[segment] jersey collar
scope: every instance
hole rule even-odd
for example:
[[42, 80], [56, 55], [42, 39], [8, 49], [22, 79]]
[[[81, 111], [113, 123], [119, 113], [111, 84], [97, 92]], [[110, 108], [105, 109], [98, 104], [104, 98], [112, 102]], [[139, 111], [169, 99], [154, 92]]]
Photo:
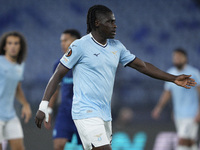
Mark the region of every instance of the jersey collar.
[[186, 64], [182, 70], [178, 70], [176, 67], [176, 71], [178, 72], [182, 72], [184, 71], [188, 68], [188, 64]]
[[104, 48], [108, 45], [108, 43], [107, 41], [105, 45], [104, 43], [104, 45], [95, 40], [96, 39], [92, 36], [91, 32], [90, 34], [91, 38], [95, 43]]

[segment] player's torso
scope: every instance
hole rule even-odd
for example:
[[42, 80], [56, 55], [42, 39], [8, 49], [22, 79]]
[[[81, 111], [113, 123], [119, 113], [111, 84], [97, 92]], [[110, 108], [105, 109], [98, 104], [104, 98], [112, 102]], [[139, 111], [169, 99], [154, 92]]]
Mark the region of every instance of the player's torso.
[[1, 56], [0, 59], [0, 97], [0, 108], [1, 106], [0, 113], [0, 119], [7, 119], [11, 118], [15, 116], [15, 112], [13, 103], [16, 91], [16, 88], [18, 84], [22, 77], [23, 71], [23, 65], [13, 64], [4, 58], [6, 57]]
[[[104, 47], [103, 46], [96, 43], [90, 38], [92, 37], [87, 37], [90, 39], [88, 39], [81, 45], [82, 51], [82, 57], [74, 68], [73, 75], [74, 78], [75, 94], [79, 94], [79, 97], [83, 92], [84, 98], [91, 99], [94, 101], [101, 103], [100, 101], [105, 101], [109, 102], [111, 99], [113, 88], [115, 77], [116, 70], [118, 66], [119, 62], [120, 52], [120, 48], [117, 47], [115, 43], [114, 44], [108, 40], [108, 44]], [[84, 88], [80, 89], [79, 86], [84, 87]]]
[[[22, 77], [23, 72], [23, 68], [22, 65], [14, 64], [13, 64], [7, 60], [3, 57], [0, 57], [0, 80], [1, 88], [0, 88], [1, 90], [5, 89], [6, 90], [10, 90], [15, 89], [18, 83]], [[0, 95], [2, 94], [1, 92]]]
[[80, 66], [81, 65], [82, 65], [86, 68], [95, 72], [99, 73], [103, 73], [107, 74], [108, 73], [111, 75], [115, 74], [115, 72], [118, 66], [119, 62], [120, 52], [117, 46], [111, 44], [113, 43], [108, 42], [108, 44], [104, 47], [96, 43], [92, 40], [90, 40], [87, 42], [87, 46], [84, 46], [84, 54], [81, 60]]
[[120, 49], [114, 44], [112, 45], [109, 40], [108, 43], [104, 48], [102, 45], [99, 45], [92, 40], [91, 37], [87, 37], [88, 39], [82, 43], [81, 47], [82, 55], [79, 61], [75, 66], [73, 72], [74, 85], [74, 89], [73, 110], [73, 116], [79, 119], [84, 116], [91, 117], [91, 115], [103, 117], [106, 121], [110, 119], [110, 104], [115, 76], [116, 70], [118, 66], [119, 62], [120, 54]]
[[[180, 87], [175, 84], [171, 83], [171, 90], [174, 107], [175, 111], [175, 115], [178, 117], [186, 117], [193, 116], [197, 113], [198, 107], [198, 93], [196, 87], [191, 87], [191, 89], [186, 89], [182, 87]], [[192, 78], [195, 78], [196, 76], [195, 70], [192, 67], [188, 66], [184, 70], [180, 71], [179, 72], [176, 68], [172, 69], [170, 73], [174, 75], [178, 75], [185, 74], [192, 75]]]
[[21, 65], [13, 64], [4, 58], [0, 58], [0, 76], [1, 76], [0, 80], [4, 80], [6, 82], [12, 82], [12, 83], [17, 81], [18, 82], [21, 78], [23, 73], [23, 69]]

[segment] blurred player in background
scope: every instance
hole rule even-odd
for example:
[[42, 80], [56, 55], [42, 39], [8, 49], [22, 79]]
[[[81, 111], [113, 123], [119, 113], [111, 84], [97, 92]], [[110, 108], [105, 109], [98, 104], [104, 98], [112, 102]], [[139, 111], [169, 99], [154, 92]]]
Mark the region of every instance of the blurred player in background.
[[198, 150], [196, 141], [198, 132], [198, 127], [199, 127], [198, 123], [200, 122], [200, 109], [199, 104], [200, 96], [199, 98], [200, 92], [200, 75], [199, 71], [195, 68], [187, 64], [188, 62], [187, 53], [182, 49], [176, 49], [173, 53], [173, 61], [174, 67], [170, 68], [168, 72], [175, 75], [186, 74], [190, 73], [197, 83], [197, 87], [193, 87], [189, 90], [168, 82], [165, 83], [164, 90], [157, 105], [154, 109], [152, 113], [153, 118], [158, 119], [163, 108], [172, 97], [173, 103], [174, 115], [175, 123], [179, 140], [177, 150]]
[[73, 74], [74, 92], [72, 108], [72, 117], [74, 121], [85, 150], [111, 150], [112, 131], [111, 120], [112, 120], [111, 113], [111, 100], [116, 71], [120, 62], [124, 66], [128, 66], [154, 78], [170, 81], [186, 88], [191, 88], [187, 86], [194, 86], [195, 84], [194, 80], [188, 75], [175, 76], [164, 72], [155, 67], [151, 63], [144, 62], [128, 51], [120, 41], [114, 39], [116, 32], [115, 18], [113, 12], [105, 6], [101, 5], [95, 5], [89, 9], [87, 16], [87, 34], [79, 40], [74, 41], [70, 46], [66, 54], [61, 58], [60, 63], [50, 80], [45, 91], [43, 98], [36, 116], [35, 123], [40, 129], [43, 119], [47, 122], [49, 116], [47, 110], [48, 102], [55, 91], [60, 81], [70, 69], [73, 69]]
[[[72, 70], [70, 70], [62, 79], [60, 87], [58, 87], [56, 91], [52, 97], [49, 104], [49, 113], [51, 113], [53, 108], [54, 104], [58, 98], [59, 92], [61, 87], [61, 102], [56, 119], [55, 126], [53, 132], [54, 146], [54, 150], [64, 150], [65, 145], [67, 142], [71, 142], [71, 141], [73, 134], [76, 134], [77, 138], [78, 144], [81, 144], [81, 142], [76, 128], [72, 119], [71, 113], [73, 94], [73, 81]], [[61, 43], [61, 47], [64, 54], [65, 53], [72, 42], [77, 39], [80, 39], [81, 37], [80, 33], [76, 30], [70, 29], [72, 30], [65, 30], [62, 34], [60, 39]], [[56, 63], [54, 67], [55, 72], [56, 68], [60, 61], [60, 58]]]
[[[25, 97], [21, 86], [21, 82], [23, 79], [24, 66], [24, 62], [26, 55], [27, 48], [26, 43], [24, 37], [20, 33], [16, 32], [9, 32], [4, 34], [1, 38], [0, 43], [0, 143], [4, 140], [8, 140], [9, 143], [12, 150], [24, 150], [23, 135], [21, 124], [16, 114], [14, 107], [14, 99], [16, 98], [22, 105], [21, 117], [25, 119], [25, 123], [27, 123], [31, 116], [31, 110], [28, 102]], [[0, 144], [0, 150], [1, 150], [2, 145]]]

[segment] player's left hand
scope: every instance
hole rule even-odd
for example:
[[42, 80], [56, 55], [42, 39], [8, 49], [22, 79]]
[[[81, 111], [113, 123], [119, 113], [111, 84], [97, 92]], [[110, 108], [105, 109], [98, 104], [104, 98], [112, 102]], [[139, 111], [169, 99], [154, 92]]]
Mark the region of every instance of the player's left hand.
[[195, 120], [195, 122], [199, 123], [200, 121], [200, 112], [196, 115]]
[[22, 108], [21, 115], [22, 118], [25, 118], [24, 122], [27, 123], [28, 123], [28, 122], [30, 119], [32, 115], [31, 109], [29, 104], [24, 104]]
[[187, 89], [190, 89], [192, 87], [190, 86], [195, 86], [196, 84], [195, 80], [191, 78], [190, 79], [191, 75], [180, 75], [178, 76], [177, 77], [174, 82], [176, 85], [181, 86]]

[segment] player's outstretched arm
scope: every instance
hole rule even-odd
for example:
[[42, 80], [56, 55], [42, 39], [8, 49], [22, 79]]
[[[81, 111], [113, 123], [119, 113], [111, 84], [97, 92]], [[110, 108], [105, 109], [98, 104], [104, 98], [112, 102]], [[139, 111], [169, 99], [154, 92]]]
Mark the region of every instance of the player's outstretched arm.
[[144, 62], [138, 58], [137, 57], [134, 61], [130, 62], [127, 66], [128, 66], [137, 70], [142, 73], [143, 73], [153, 78], [154, 78], [166, 81], [172, 82], [178, 85], [188, 89], [192, 87], [189, 86], [195, 86], [196, 84], [195, 80], [191, 78], [190, 79], [191, 75], [183, 75], [175, 76], [171, 74], [165, 72], [161, 70], [149, 63], [145, 62]]
[[40, 104], [39, 109], [36, 114], [35, 123], [39, 129], [40, 128], [41, 128], [42, 123], [45, 117], [45, 121], [48, 122], [48, 116], [49, 118], [47, 107], [48, 109], [48, 104], [51, 97], [54, 93], [56, 90], [58, 85], [62, 79], [66, 74], [69, 70], [70, 69], [68, 69], [61, 64], [59, 64], [57, 68], [56, 69], [56, 70], [50, 79], [47, 85], [44, 93], [43, 98]]

